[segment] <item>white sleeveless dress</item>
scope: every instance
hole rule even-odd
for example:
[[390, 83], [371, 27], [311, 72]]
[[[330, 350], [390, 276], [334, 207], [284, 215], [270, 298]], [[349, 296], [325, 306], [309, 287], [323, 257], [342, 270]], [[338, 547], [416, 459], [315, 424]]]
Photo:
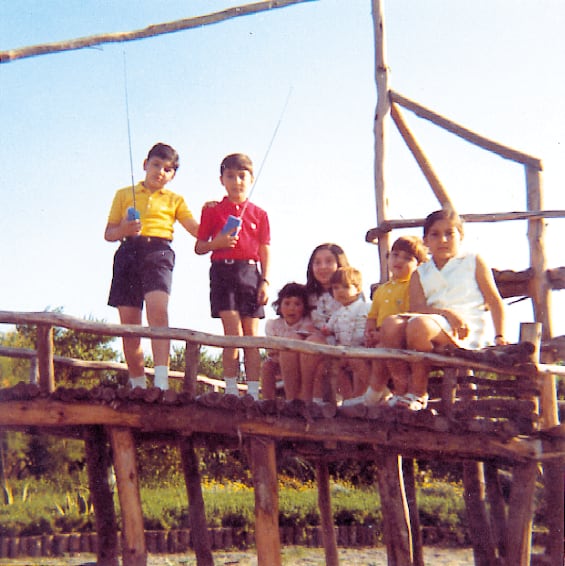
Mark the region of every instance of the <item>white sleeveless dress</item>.
[[482, 294], [476, 280], [476, 254], [464, 253], [452, 259], [439, 271], [433, 260], [423, 263], [417, 268], [427, 304], [433, 308], [453, 310], [461, 316], [469, 328], [469, 334], [464, 340], [459, 339], [446, 318], [440, 315], [431, 315], [441, 327], [458, 346], [470, 349], [476, 349], [486, 346], [485, 333], [487, 314], [487, 308]]

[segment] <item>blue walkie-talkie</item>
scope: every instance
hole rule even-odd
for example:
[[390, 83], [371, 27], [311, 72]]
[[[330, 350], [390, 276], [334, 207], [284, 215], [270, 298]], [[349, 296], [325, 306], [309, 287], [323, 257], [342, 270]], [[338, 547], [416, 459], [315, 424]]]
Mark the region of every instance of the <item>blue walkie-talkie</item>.
[[134, 207], [129, 207], [127, 210], [127, 217], [128, 221], [132, 221], [139, 220], [140, 218], [140, 214], [138, 210]]
[[229, 234], [233, 236], [237, 234], [242, 224], [242, 219], [233, 215], [229, 215], [225, 224], [221, 231], [222, 234]]

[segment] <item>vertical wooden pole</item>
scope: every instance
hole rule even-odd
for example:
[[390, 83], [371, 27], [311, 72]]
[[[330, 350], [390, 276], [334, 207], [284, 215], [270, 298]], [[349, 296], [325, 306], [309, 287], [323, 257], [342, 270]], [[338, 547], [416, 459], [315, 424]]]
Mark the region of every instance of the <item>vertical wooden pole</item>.
[[[545, 552], [546, 556], [549, 560], [548, 564], [565, 564], [564, 546], [565, 534], [565, 475], [564, 473], [565, 463], [562, 459], [561, 461], [549, 462], [544, 463], [544, 484], [546, 504], [546, 519], [549, 532], [548, 534]], [[561, 449], [565, 448], [565, 442], [561, 441]]]
[[316, 478], [318, 490], [318, 505], [320, 512], [321, 520], [322, 536], [325, 553], [326, 566], [338, 566], [339, 563], [336, 538], [331, 503], [331, 499], [329, 475], [328, 465], [326, 461], [319, 460], [316, 464]]
[[254, 437], [249, 439], [248, 443], [255, 498], [255, 532], [258, 566], [282, 566], [281, 556], [280, 539], [278, 517], [279, 510], [278, 499], [278, 485], [276, 465], [275, 443], [272, 439]]
[[192, 437], [183, 437], [180, 441], [179, 445], [183, 470], [188, 497], [189, 505], [189, 513], [192, 543], [196, 556], [198, 566], [214, 566], [210, 536], [207, 526], [204, 501], [202, 493], [201, 480], [198, 457], [196, 453]]
[[200, 345], [187, 342], [185, 344], [185, 374], [183, 386], [183, 390], [188, 393], [191, 398], [196, 397], [197, 389], [197, 378], [200, 356]]
[[497, 548], [499, 557], [503, 562], [506, 557], [506, 532], [507, 520], [505, 503], [501, 491], [498, 473], [498, 469], [494, 463], [484, 463], [484, 469], [485, 481], [487, 496], [489, 504], [491, 521], [490, 521], [494, 542]]
[[[530, 249], [530, 265], [533, 271], [533, 275], [529, 289], [533, 302], [534, 320], [542, 324], [542, 338], [547, 341], [552, 335], [551, 312], [551, 291], [546, 272], [547, 268], [545, 253], [545, 222], [544, 218], [528, 219], [528, 237]], [[543, 203], [541, 171], [530, 166], [526, 166], [527, 211], [542, 211]]]
[[[564, 548], [563, 544], [565, 533], [565, 493], [563, 460], [545, 462], [543, 466], [544, 474], [544, 498], [546, 502], [547, 516], [547, 523], [549, 530], [548, 541], [546, 545], [546, 556], [550, 559], [549, 564], [564, 564]], [[557, 390], [554, 376], [541, 375], [540, 400], [541, 428], [549, 429], [559, 425], [559, 418], [557, 398]], [[520, 340], [528, 341], [534, 344], [535, 349], [531, 356], [533, 362], [538, 362], [540, 353], [540, 345], [542, 332], [540, 323], [522, 323], [520, 327]], [[565, 443], [561, 441], [557, 450], [562, 451]]]
[[404, 480], [407, 504], [409, 511], [411, 533], [414, 561], [414, 566], [424, 566], [423, 544], [421, 532], [418, 508], [416, 496], [415, 472], [414, 459], [410, 458], [402, 458], [402, 469]]
[[53, 352], [53, 326], [38, 324], [37, 329], [37, 352], [39, 372], [39, 380], [40, 390], [44, 393], [49, 393], [53, 392], [55, 388], [54, 375]]
[[508, 509], [507, 536], [507, 564], [514, 566], [529, 566], [530, 562], [534, 492], [537, 473], [537, 463], [533, 462], [514, 464], [512, 485]]
[[475, 563], [478, 566], [489, 566], [496, 563], [496, 555], [485, 504], [485, 492], [483, 466], [481, 462], [466, 461], [463, 465], [464, 478], [463, 476], [465, 501], [470, 533], [472, 541]]
[[387, 544], [388, 564], [398, 566], [414, 566], [409, 513], [401, 468], [401, 457], [381, 450], [379, 460], [381, 464], [378, 470], [378, 482], [383, 514], [383, 520], [387, 522], [385, 533], [387, 537]]
[[[375, 75], [377, 90], [377, 100], [374, 127], [374, 135], [375, 153], [374, 170], [377, 224], [380, 225], [388, 216], [388, 199], [386, 194], [385, 173], [386, 123], [390, 110], [389, 85], [388, 86], [389, 71], [386, 61], [386, 50], [383, 0], [372, 0], [372, 10], [375, 44]], [[389, 232], [379, 235], [378, 241], [380, 268], [380, 283], [386, 282], [388, 278], [387, 255], [389, 248]]]
[[130, 429], [119, 427], [110, 427], [109, 432], [113, 454], [113, 458], [121, 510], [122, 524], [122, 560], [124, 566], [146, 566], [147, 560], [147, 553], [137, 469], [135, 440]]
[[90, 495], [94, 506], [97, 537], [98, 541], [97, 550], [97, 563], [112, 566], [118, 566], [118, 531], [112, 491], [109, 482], [109, 474], [111, 463], [108, 448], [108, 439], [102, 426], [86, 427], [84, 437]]

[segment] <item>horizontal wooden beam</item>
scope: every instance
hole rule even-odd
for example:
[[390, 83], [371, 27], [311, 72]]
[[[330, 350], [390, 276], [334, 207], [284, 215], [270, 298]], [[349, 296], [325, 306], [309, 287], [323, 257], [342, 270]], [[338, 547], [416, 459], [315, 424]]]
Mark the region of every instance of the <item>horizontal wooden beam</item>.
[[39, 426], [46, 432], [49, 428], [73, 427], [96, 424], [100, 425], [129, 427], [147, 434], [162, 432], [176, 435], [209, 434], [237, 438], [241, 435], [265, 436], [275, 439], [302, 442], [322, 442], [356, 444], [371, 444], [374, 448], [386, 447], [402, 453], [418, 453], [430, 456], [441, 454], [442, 458], [452, 458], [501, 459], [509, 462], [537, 460], [543, 456], [542, 442], [538, 439], [517, 437], [510, 440], [501, 439], [494, 436], [468, 432], [459, 435], [443, 431], [420, 429], [415, 433], [413, 427], [400, 426], [396, 423], [385, 423], [380, 420], [356, 419], [340, 417], [313, 419], [294, 418], [282, 416], [250, 416], [244, 412], [207, 407], [196, 403], [191, 403], [181, 406], [169, 405], [164, 412], [162, 404], [130, 403], [115, 407], [85, 402], [72, 403], [40, 398], [30, 401], [10, 401], [1, 403], [0, 428]]
[[425, 119], [473, 144], [507, 159], [529, 166], [539, 171], [543, 169], [542, 164], [540, 159], [501, 144], [474, 132], [450, 120], [414, 101], [394, 91], [389, 91], [391, 101], [413, 112], [420, 117]]
[[71, 40], [36, 45], [3, 51], [0, 51], [0, 63], [5, 63], [20, 59], [59, 52], [82, 49], [108, 43], [133, 41], [217, 23], [234, 18], [254, 14], [259, 12], [288, 6], [313, 0], [275, 0], [273, 1], [266, 1], [234, 7], [221, 11], [205, 15], [158, 24], [151, 25], [143, 29], [126, 32], [105, 33]]
[[377, 359], [397, 359], [413, 363], [426, 361], [432, 365], [440, 367], [449, 366], [454, 367], [471, 368], [505, 374], [530, 376], [533, 370], [532, 366], [495, 367], [491, 364], [438, 354], [386, 348], [356, 348], [315, 344], [301, 340], [273, 337], [250, 337], [220, 336], [186, 329], [172, 328], [151, 328], [138, 325], [122, 325], [81, 320], [61, 313], [49, 312], [28, 313], [5, 311], [0, 311], [0, 323], [13, 324], [46, 324], [98, 335], [113, 336], [132, 336], [148, 338], [164, 338], [222, 348], [227, 347], [243, 348], [250, 347], [323, 355], [338, 359], [351, 358], [372, 360]]
[[[520, 220], [527, 220], [547, 218], [565, 218], [565, 210], [544, 210], [540, 211], [526, 211], [474, 214], [459, 214], [462, 220], [468, 223], [509, 221]], [[378, 226], [367, 231], [366, 236], [366, 241], [370, 243], [375, 243], [382, 234], [389, 232], [395, 229], [402, 229], [422, 227], [426, 218], [417, 218], [415, 219], [392, 219], [384, 221]]]

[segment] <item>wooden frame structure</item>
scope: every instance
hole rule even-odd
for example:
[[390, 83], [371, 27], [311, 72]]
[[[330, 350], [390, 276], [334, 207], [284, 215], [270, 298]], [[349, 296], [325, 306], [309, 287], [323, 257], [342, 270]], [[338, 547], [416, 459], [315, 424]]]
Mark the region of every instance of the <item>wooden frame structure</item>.
[[[390, 565], [423, 565], [412, 463], [414, 456], [464, 459], [466, 499], [471, 532], [483, 534], [473, 540], [476, 564], [513, 566], [530, 564], [533, 491], [539, 465], [543, 463], [546, 499], [554, 503], [548, 519], [550, 536], [543, 555], [533, 559], [541, 564], [563, 564], [563, 480], [565, 433], [558, 420], [554, 375], [565, 375], [563, 367], [537, 364], [538, 349], [528, 361], [502, 368], [486, 359], [377, 349], [367, 350], [310, 345], [290, 340], [219, 337], [182, 329], [159, 329], [87, 323], [59, 315], [0, 312], [0, 323], [37, 325], [38, 342], [34, 353], [0, 349], [0, 355], [32, 356], [37, 362], [39, 383], [0, 391], [0, 428], [14, 429], [38, 426], [65, 434], [78, 427], [84, 439], [99, 538], [99, 563], [118, 564], [116, 524], [106, 471], [110, 463], [106, 446], [112, 445], [122, 514], [122, 559], [125, 566], [146, 564], [147, 558], [135, 457], [136, 440], [163, 433], [179, 446], [189, 499], [193, 541], [199, 565], [213, 565], [195, 448], [205, 438], [218, 435], [236, 444], [244, 438], [250, 457], [255, 488], [256, 540], [259, 565], [280, 565], [275, 445], [290, 439], [302, 453], [315, 462], [327, 565], [338, 565], [329, 486], [328, 461], [341, 457], [341, 452], [330, 447], [346, 446], [359, 457], [380, 462], [378, 484], [386, 508], [385, 531]], [[243, 347], [254, 346], [321, 354], [329, 357], [392, 358], [412, 361], [424, 358], [442, 370], [437, 417], [430, 413], [398, 416], [362, 408], [337, 409], [331, 402], [321, 407], [296, 404], [259, 403], [213, 394], [196, 397], [196, 372], [200, 345]], [[453, 202], [407, 124], [401, 109], [408, 110], [468, 141], [525, 167], [527, 211], [486, 215], [461, 215], [468, 221], [527, 220], [531, 267], [517, 284], [510, 276], [510, 288], [532, 298], [536, 324], [525, 328], [524, 343], [539, 345], [539, 338], [551, 339], [550, 289], [565, 287], [565, 268], [547, 270], [544, 249], [544, 218], [565, 218], [565, 211], [544, 211], [541, 178], [542, 165], [539, 159], [498, 144], [453, 122], [390, 89], [386, 62], [383, 0], [372, 0], [378, 97], [375, 124], [375, 182], [378, 227], [368, 232], [366, 239], [379, 245], [382, 280], [386, 279], [386, 259], [390, 229], [421, 225], [422, 219], [398, 221], [388, 219], [384, 170], [387, 119], [390, 115], [440, 203], [453, 208]], [[150, 390], [141, 397], [126, 391], [65, 392], [55, 387], [56, 379], [53, 334], [54, 325], [113, 336], [165, 337], [186, 342], [186, 366], [182, 394]], [[237, 7], [218, 13], [120, 34], [112, 34], [0, 52], [0, 63], [108, 42], [138, 40], [308, 0], [281, 0]], [[498, 484], [498, 467], [503, 464], [513, 469], [513, 486], [508, 503], [503, 501]], [[479, 372], [484, 371], [514, 378], [494, 383]]]
[[[106, 446], [111, 445], [122, 514], [122, 560], [125, 565], [145, 565], [147, 560], [135, 451], [136, 442], [158, 437], [179, 447], [187, 489], [194, 547], [199, 565], [213, 564], [195, 447], [221, 442], [225, 446], [247, 446], [255, 489], [256, 545], [259, 565], [280, 564], [275, 446], [292, 444], [292, 450], [315, 463], [326, 564], [338, 565], [327, 462], [343, 459], [343, 454], [379, 463], [378, 483], [385, 512], [384, 530], [390, 559], [396, 564], [423, 564], [411, 459], [437, 458], [463, 460], [470, 531], [484, 533], [474, 541], [476, 564], [526, 565], [530, 563], [533, 491], [540, 462], [544, 465], [546, 498], [552, 503], [548, 519], [550, 533], [544, 554], [533, 558], [539, 564], [556, 564], [563, 559], [563, 467], [565, 455], [563, 426], [556, 424], [555, 374], [565, 375], [565, 367], [536, 363], [539, 324], [525, 325], [524, 343], [477, 352], [461, 351], [433, 354], [381, 349], [350, 349], [310, 344], [287, 339], [215, 336], [186, 329], [160, 329], [89, 322], [54, 313], [13, 313], [0, 310], [0, 323], [34, 325], [38, 327], [36, 351], [0, 348], [0, 355], [38, 358], [39, 384], [22, 384], [0, 391], [0, 430], [26, 430], [33, 425], [55, 434], [84, 438], [99, 541], [98, 558], [104, 564], [118, 564], [118, 539], [107, 470], [111, 463]], [[435, 410], [412, 414], [383, 408], [345, 407], [278, 401], [255, 402], [251, 398], [211, 393], [196, 396], [196, 367], [201, 344], [212, 346], [261, 347], [321, 354], [330, 358], [399, 359], [410, 361], [425, 359], [443, 372], [443, 377], [432, 378]], [[104, 363], [53, 358], [53, 327], [57, 326], [104, 336], [135, 336], [183, 340], [186, 345], [186, 367], [181, 391], [133, 390], [95, 386], [91, 390], [55, 388], [55, 364], [65, 363], [104, 370]], [[513, 485], [509, 502], [502, 500], [497, 470], [502, 466], [513, 469]]]

